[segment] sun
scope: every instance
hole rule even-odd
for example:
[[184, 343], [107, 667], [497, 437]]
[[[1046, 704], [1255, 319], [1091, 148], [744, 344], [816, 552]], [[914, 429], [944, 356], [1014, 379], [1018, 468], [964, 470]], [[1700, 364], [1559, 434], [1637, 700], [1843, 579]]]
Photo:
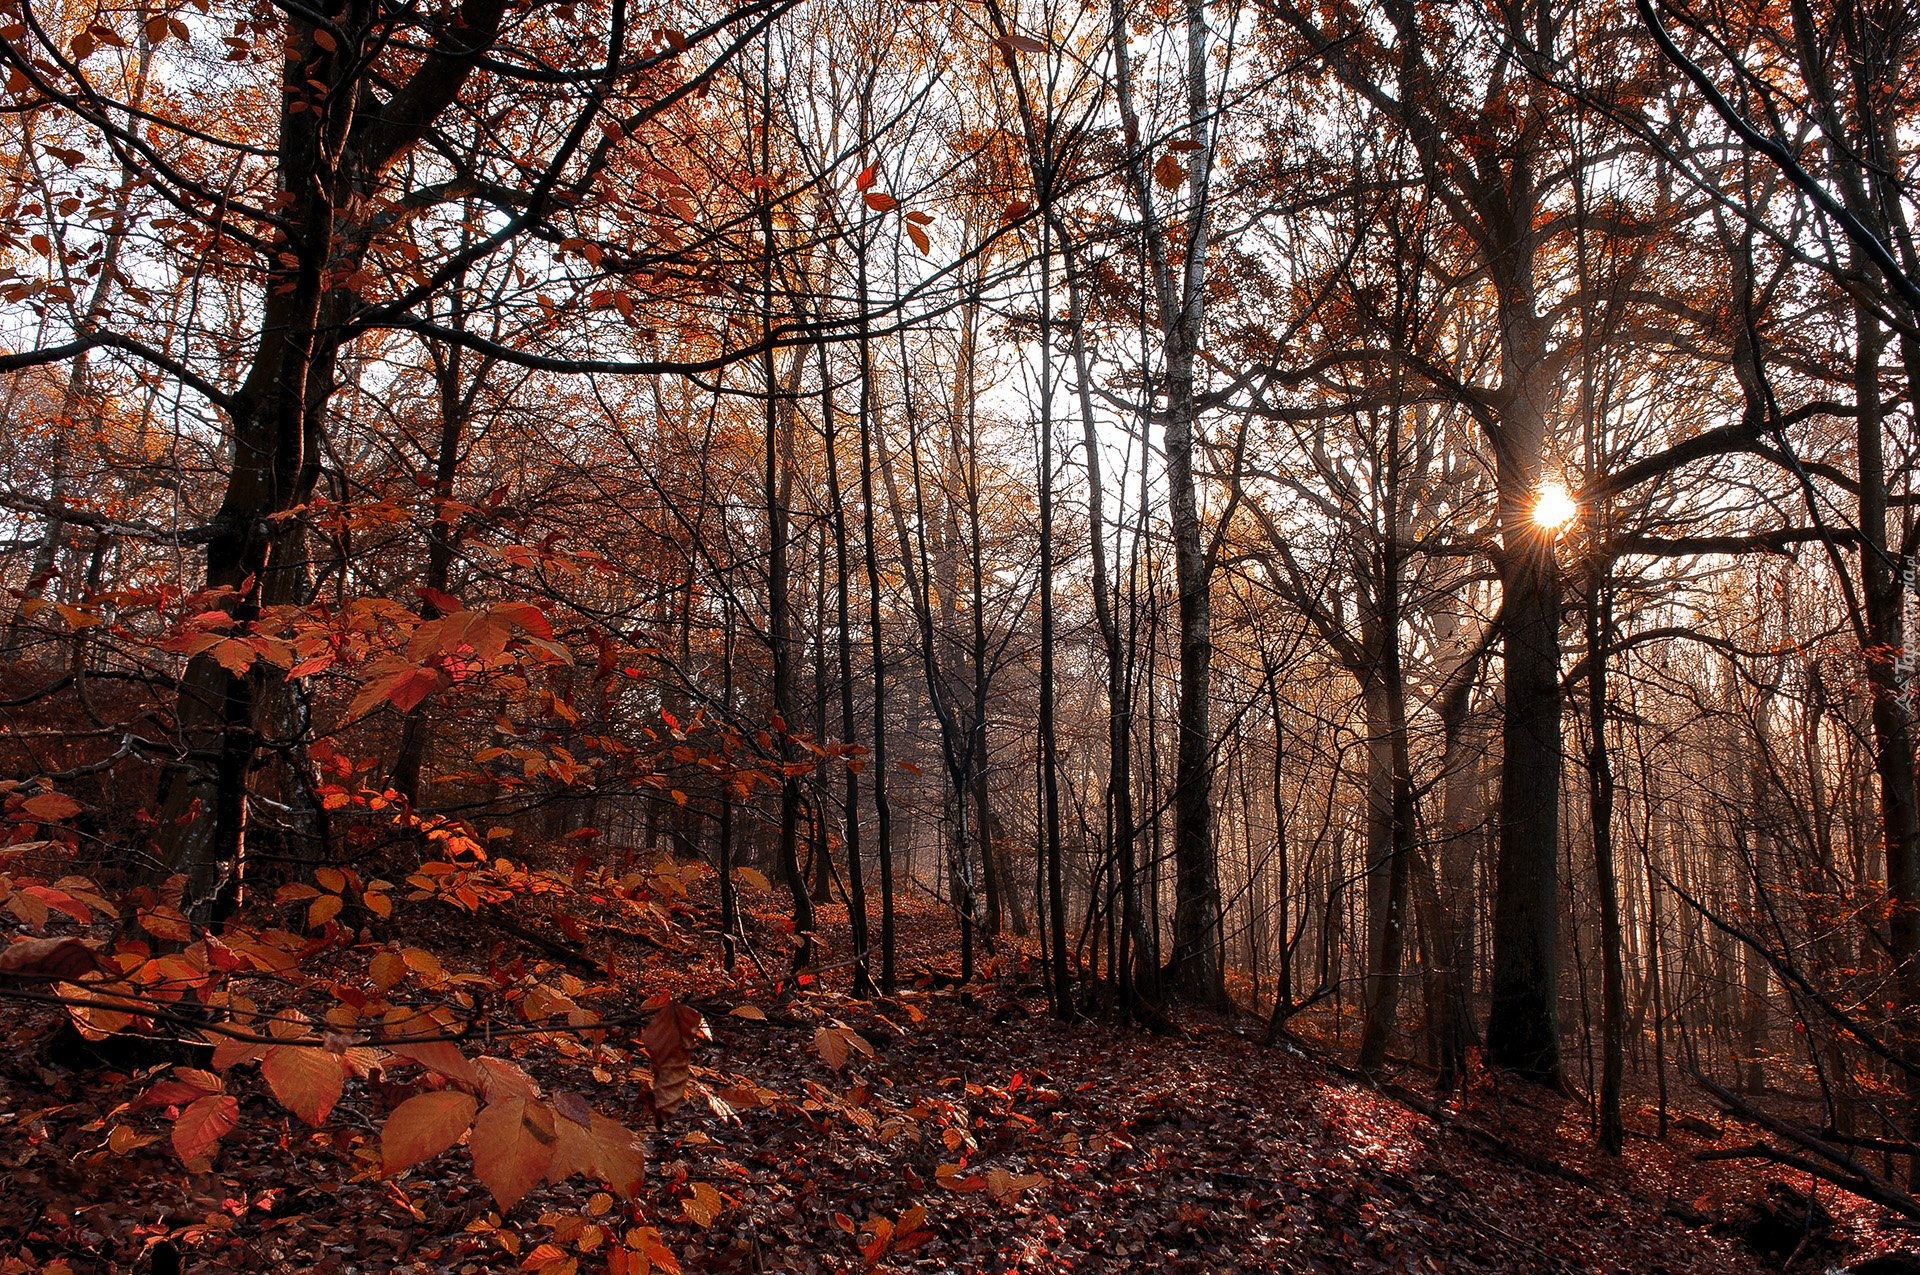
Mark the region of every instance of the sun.
[[1531, 515], [1532, 519], [1536, 525], [1546, 529], [1557, 529], [1572, 521], [1577, 516], [1578, 506], [1564, 484], [1555, 481], [1541, 483]]

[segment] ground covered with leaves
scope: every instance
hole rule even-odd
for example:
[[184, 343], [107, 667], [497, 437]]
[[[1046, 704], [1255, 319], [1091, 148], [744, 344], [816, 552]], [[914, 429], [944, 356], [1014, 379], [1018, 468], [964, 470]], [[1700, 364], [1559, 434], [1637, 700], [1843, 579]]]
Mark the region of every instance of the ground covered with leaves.
[[[624, 990], [590, 997], [544, 917], [449, 914], [434, 956], [447, 970], [517, 968], [620, 1025], [648, 999], [697, 1008], [712, 1036], [694, 1048], [683, 1101], [655, 1121], [656, 1074], [634, 1028], [552, 1035], [541, 1049], [476, 1039], [471, 1053], [504, 1050], [555, 1112], [604, 1115], [637, 1130], [645, 1171], [618, 1196], [592, 1173], [536, 1175], [505, 1192], [480, 1169], [487, 1121], [473, 1124], [468, 1150], [439, 1150], [415, 1119], [420, 1146], [396, 1152], [395, 1111], [457, 1106], [456, 1135], [477, 1101], [453, 1085], [423, 1087], [396, 1060], [353, 1066], [323, 1121], [295, 1118], [281, 1077], [236, 1066], [224, 1082], [239, 1116], [221, 1137], [181, 1148], [197, 1093], [169, 1090], [187, 1062], [143, 1056], [137, 1040], [84, 1041], [57, 1008], [8, 1010], [10, 1049], [0, 1080], [0, 1272], [125, 1270], [379, 1272], [1018, 1270], [1737, 1272], [1824, 1268], [1844, 1252], [1888, 1247], [1861, 1211], [1838, 1208], [1834, 1234], [1754, 1243], [1752, 1221], [1769, 1176], [1742, 1165], [1699, 1165], [1690, 1154], [1721, 1135], [1706, 1119], [1664, 1144], [1639, 1135], [1617, 1162], [1590, 1153], [1584, 1106], [1559, 1096], [1484, 1081], [1441, 1105], [1412, 1073], [1382, 1088], [1359, 1083], [1310, 1041], [1269, 1047], [1233, 1021], [1186, 1021], [1174, 1035], [1051, 1018], [1025, 955], [1003, 946], [985, 979], [957, 988], [936, 976], [952, 946], [951, 922], [937, 909], [913, 909], [902, 927], [902, 971], [915, 983], [891, 998], [853, 1000], [830, 950], [818, 976], [794, 986], [779, 963], [784, 938], [770, 909], [751, 930], [760, 941], [729, 975], [707, 941], [652, 941], [624, 973]], [[344, 940], [333, 953], [343, 971], [368, 958]], [[498, 1111], [499, 1092], [475, 1089]]]

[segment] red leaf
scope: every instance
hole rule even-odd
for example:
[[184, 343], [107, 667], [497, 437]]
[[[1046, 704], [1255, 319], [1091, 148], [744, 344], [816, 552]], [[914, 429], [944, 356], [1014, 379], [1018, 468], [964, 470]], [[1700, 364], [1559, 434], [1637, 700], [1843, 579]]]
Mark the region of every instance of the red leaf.
[[191, 1162], [210, 1152], [222, 1137], [233, 1130], [238, 1121], [238, 1102], [232, 1095], [219, 1094], [205, 1096], [191, 1103], [175, 1122], [172, 1133], [173, 1146], [183, 1161]]
[[424, 586], [415, 590], [416, 594], [443, 615], [453, 614], [463, 609], [458, 598], [440, 589]]

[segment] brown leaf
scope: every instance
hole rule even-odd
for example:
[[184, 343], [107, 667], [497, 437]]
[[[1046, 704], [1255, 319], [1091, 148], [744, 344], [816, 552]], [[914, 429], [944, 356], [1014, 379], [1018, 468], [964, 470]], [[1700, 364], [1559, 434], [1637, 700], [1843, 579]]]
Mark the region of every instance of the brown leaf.
[[620, 1123], [595, 1112], [589, 1130], [590, 1161], [587, 1171], [605, 1183], [623, 1199], [633, 1199], [641, 1188], [644, 1178], [644, 1144], [638, 1136]]
[[711, 1228], [725, 1209], [725, 1199], [719, 1191], [708, 1183], [699, 1182], [690, 1184], [690, 1195], [682, 1198], [681, 1203], [686, 1218], [704, 1229]]
[[985, 1184], [987, 1192], [996, 1203], [1009, 1203], [1026, 1190], [1044, 1183], [1045, 1177], [1035, 1174], [1011, 1174], [997, 1168], [991, 1168], [987, 1171]]
[[99, 968], [98, 954], [84, 942], [74, 937], [23, 939], [0, 950], [0, 973], [20, 978], [45, 979], [71, 979]]
[[408, 1044], [395, 1044], [387, 1046], [395, 1055], [416, 1063], [440, 1075], [469, 1086], [478, 1086], [481, 1080], [473, 1065], [451, 1041], [425, 1041]]
[[542, 1103], [522, 1097], [511, 1097], [485, 1107], [473, 1123], [470, 1143], [476, 1174], [488, 1188], [504, 1213], [544, 1179], [552, 1160], [557, 1140], [552, 1112]]
[[21, 806], [23, 813], [36, 820], [47, 822], [54, 822], [69, 819], [78, 814], [82, 808], [79, 803], [67, 795], [55, 792], [45, 792], [26, 799]]
[[678, 1107], [684, 1100], [686, 1086], [690, 1078], [690, 1060], [693, 1043], [708, 1036], [703, 1019], [698, 1011], [682, 1003], [674, 1002], [663, 1007], [649, 1022], [642, 1033], [653, 1074], [653, 1100], [656, 1113], [664, 1114]]
[[261, 1072], [275, 1096], [285, 1108], [313, 1127], [324, 1122], [343, 1092], [345, 1073], [343, 1059], [319, 1046], [278, 1045], [268, 1048], [261, 1064]]
[[457, 1090], [441, 1090], [416, 1095], [401, 1103], [389, 1116], [381, 1131], [381, 1146], [384, 1171], [392, 1175], [429, 1159], [457, 1143], [473, 1124], [479, 1103], [472, 1095]]
[[993, 44], [1010, 52], [1046, 54], [1048, 48], [1047, 43], [1030, 37], [1010, 34], [996, 39]]
[[853, 1052], [869, 1058], [875, 1055], [874, 1047], [863, 1037], [849, 1029], [838, 1026], [822, 1026], [816, 1029], [814, 1045], [821, 1058], [836, 1070], [843, 1068]]

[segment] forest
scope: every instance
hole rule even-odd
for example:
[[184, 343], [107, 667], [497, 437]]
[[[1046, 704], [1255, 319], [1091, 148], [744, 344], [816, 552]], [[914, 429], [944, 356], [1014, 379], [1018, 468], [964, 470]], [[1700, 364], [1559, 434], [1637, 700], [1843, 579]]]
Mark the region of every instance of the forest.
[[1920, 6], [1886, 0], [0, 0], [0, 1272], [517, 1271], [1920, 1271], [1920, 231]]

